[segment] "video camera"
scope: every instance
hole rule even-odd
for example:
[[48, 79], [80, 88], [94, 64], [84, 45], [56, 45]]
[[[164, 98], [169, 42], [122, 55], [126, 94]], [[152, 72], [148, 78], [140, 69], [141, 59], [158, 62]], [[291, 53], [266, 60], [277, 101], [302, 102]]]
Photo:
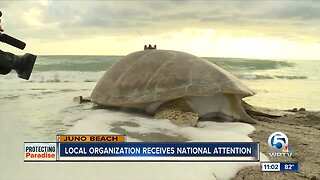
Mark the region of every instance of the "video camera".
[[[26, 53], [26, 54], [22, 56], [18, 56], [11, 53], [2, 51], [0, 49], [0, 74], [6, 75], [7, 74], [13, 69], [17, 72], [19, 78], [25, 79], [28, 80], [32, 72], [37, 56], [33, 55], [34, 54]], [[22, 50], [25, 48], [26, 45], [27, 44], [17, 39], [6, 34], [4, 34], [0, 33], [0, 42], [3, 42], [13, 46]], [[0, 17], [2, 16], [2, 12], [0, 10]], [[0, 27], [2, 32], [3, 30], [0, 25]]]
[[[25, 47], [26, 45], [27, 44], [13, 37], [6, 34], [2, 34], [1, 32], [0, 37], [0, 42], [6, 43], [10, 45], [20, 49], [23, 50]], [[2, 12], [0, 10], [0, 17], [2, 16]]]

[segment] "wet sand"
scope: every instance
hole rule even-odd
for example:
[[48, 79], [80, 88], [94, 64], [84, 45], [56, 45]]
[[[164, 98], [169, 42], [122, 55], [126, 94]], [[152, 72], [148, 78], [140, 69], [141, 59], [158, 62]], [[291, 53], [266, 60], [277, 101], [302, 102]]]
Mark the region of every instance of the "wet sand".
[[301, 111], [299, 112], [291, 113], [279, 118], [273, 119], [258, 117], [257, 118], [261, 120], [255, 125], [256, 130], [249, 136], [256, 142], [260, 142], [261, 152], [268, 156], [270, 151], [267, 143], [269, 135], [278, 131], [285, 133], [288, 136], [289, 144], [293, 149], [293, 156], [291, 160], [289, 157], [269, 158], [271, 162], [288, 162], [295, 161], [300, 163], [299, 172], [260, 172], [260, 166], [253, 166], [245, 168], [238, 172], [234, 180], [238, 180], [269, 179], [284, 179], [282, 180], [310, 179], [315, 180], [320, 179], [320, 112]]

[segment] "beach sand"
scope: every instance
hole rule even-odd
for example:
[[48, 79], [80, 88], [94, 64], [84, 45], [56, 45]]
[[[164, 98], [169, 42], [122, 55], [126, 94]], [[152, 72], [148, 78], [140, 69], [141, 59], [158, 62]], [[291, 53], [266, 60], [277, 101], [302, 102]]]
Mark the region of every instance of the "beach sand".
[[279, 131], [284, 133], [288, 136], [289, 144], [293, 149], [293, 155], [292, 159], [288, 157], [269, 158], [271, 162], [290, 162], [294, 161], [299, 162], [299, 172], [260, 172], [261, 166], [252, 166], [245, 168], [238, 172], [236, 177], [232, 178], [235, 180], [268, 179], [282, 179], [286, 180], [288, 179], [292, 180], [299, 179], [310, 179], [315, 180], [320, 179], [320, 112], [300, 111], [302, 112], [291, 113], [279, 118], [274, 119], [264, 118], [259, 118], [260, 120], [255, 126], [256, 129], [250, 136], [254, 142], [260, 142], [261, 152], [268, 156], [270, 151], [267, 141], [270, 134]]

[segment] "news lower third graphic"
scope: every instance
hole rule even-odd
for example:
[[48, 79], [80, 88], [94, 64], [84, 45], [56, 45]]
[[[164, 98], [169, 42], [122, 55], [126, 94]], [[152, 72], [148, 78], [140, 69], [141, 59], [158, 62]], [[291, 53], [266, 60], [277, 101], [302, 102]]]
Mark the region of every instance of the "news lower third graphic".
[[142, 161], [151, 162], [155, 161], [176, 162], [260, 162], [260, 148], [259, 143], [255, 142], [177, 142], [173, 143], [153, 142], [126, 142], [126, 136], [112, 135], [57, 135], [57, 142], [25, 142], [24, 147], [24, 162], [38, 162], [40, 161], [55, 162], [79, 161], [83, 162], [87, 161], [91, 162], [98, 161], [115, 162], [113, 161], [128, 162], [130, 161], [135, 162]]

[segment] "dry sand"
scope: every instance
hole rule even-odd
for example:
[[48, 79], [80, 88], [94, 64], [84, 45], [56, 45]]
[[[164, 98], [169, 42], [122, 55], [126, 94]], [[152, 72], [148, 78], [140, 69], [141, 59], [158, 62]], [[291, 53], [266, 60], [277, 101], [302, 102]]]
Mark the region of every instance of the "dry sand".
[[253, 166], [245, 168], [238, 172], [234, 180], [245, 179], [251, 180], [256, 179], [278, 179], [288, 180], [303, 179], [309, 179], [316, 180], [320, 179], [320, 112], [316, 112], [300, 111], [302, 112], [291, 113], [279, 118], [273, 119], [259, 117], [255, 117], [260, 120], [255, 126], [256, 131], [249, 135], [256, 142], [260, 142], [261, 150], [265, 155], [269, 156], [270, 149], [267, 144], [268, 138], [273, 132], [279, 131], [284, 133], [288, 136], [289, 144], [293, 149], [293, 158], [284, 157], [274, 158], [270, 158], [270, 162], [286, 162], [295, 161], [300, 163], [299, 172], [260, 172], [260, 166]]

